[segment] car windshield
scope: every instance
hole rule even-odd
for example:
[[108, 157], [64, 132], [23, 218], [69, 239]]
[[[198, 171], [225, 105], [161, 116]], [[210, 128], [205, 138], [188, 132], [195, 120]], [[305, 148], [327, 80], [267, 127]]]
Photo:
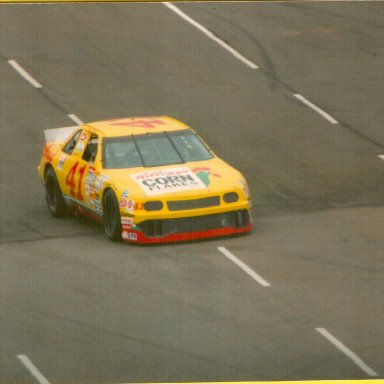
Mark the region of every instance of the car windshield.
[[124, 136], [124, 137], [105, 138], [103, 146], [103, 167], [109, 169], [116, 169], [138, 167], [150, 167], [190, 162], [207, 160], [213, 157], [210, 151], [198, 136], [191, 130], [183, 130], [172, 132], [164, 132], [152, 134]]

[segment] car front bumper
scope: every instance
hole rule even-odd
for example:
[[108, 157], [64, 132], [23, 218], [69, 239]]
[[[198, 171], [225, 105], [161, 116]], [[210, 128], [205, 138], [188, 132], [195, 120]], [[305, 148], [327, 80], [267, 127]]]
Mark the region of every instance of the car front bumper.
[[170, 219], [148, 220], [142, 222], [132, 228], [123, 228], [122, 237], [124, 241], [147, 244], [151, 244], [183, 241], [194, 240], [239, 234], [249, 232], [252, 228], [252, 219], [248, 209], [237, 210], [221, 213], [200, 216], [177, 218]]

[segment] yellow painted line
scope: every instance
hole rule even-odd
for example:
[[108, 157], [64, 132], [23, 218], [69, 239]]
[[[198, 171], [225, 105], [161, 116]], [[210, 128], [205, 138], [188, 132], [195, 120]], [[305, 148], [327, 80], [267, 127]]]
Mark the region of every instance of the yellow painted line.
[[[0, 4], [13, 3], [35, 3], [39, 4], [44, 3], [51, 3], [49, 4], [58, 3], [85, 3], [90, 2], [94, 3], [103, 2], [101, 3], [110, 2], [130, 2], [134, 3], [138, 2], [142, 3], [143, 2], [156, 2], [160, 3], [164, 1], [160, 0], [52, 0], [0, 0]], [[198, 0], [187, 0], [190, 1], [200, 1]], [[223, 1], [221, 0], [212, 0], [215, 1]], [[260, 0], [255, 0], [258, 1]]]
[[[94, 3], [101, 2], [105, 3], [106, 2], [141, 2], [139, 3], [146, 2], [158, 2], [160, 3], [164, 1], [162, 0], [0, 0], [0, 3], [39, 3], [37, 4], [44, 3], [63, 3], [61, 2], [68, 3], [77, 3], [90, 2]], [[190, 1], [201, 1], [199, 0], [187, 0]], [[212, 0], [215, 1], [223, 1], [221, 0]], [[248, 1], [252, 1], [254, 0], [250, 0]], [[260, 0], [255, 0], [258, 1]]]
[[[147, 384], [384, 384], [384, 379], [369, 379], [367, 380], [326, 380], [294, 381], [257, 381], [235, 382], [191, 382], [185, 383], [187, 382], [181, 383], [176, 382], [170, 383], [144, 383]], [[118, 383], [121, 384], [132, 384], [130, 383]]]
[[[3, 3], [35, 3], [39, 4], [44, 3], [88, 3], [86, 2], [96, 3], [100, 2], [105, 3], [112, 2], [116, 3], [117, 2], [124, 3], [128, 2], [129, 3], [140, 3], [144, 2], [157, 3], [163, 3], [163, 0], [0, 0], [0, 4]], [[243, 1], [256, 2], [262, 2], [266, 0], [241, 0]], [[185, 0], [175, 0], [171, 2], [173, 3], [183, 2]], [[200, 2], [203, 0], [188, 0], [188, 2]], [[219, 2], [224, 0], [209, 0], [210, 2], [215, 1]], [[297, 1], [299, 0], [294, 0]]]
[[[0, 4], [3, 3], [39, 3], [37, 4], [44, 3], [79, 3], [90, 2], [94, 3], [101, 2], [103, 3], [108, 2], [124, 2], [122, 3], [129, 2], [136, 3], [149, 2], [154, 3], [152, 2], [161, 3], [164, 1], [162, 0], [0, 0]], [[245, 1], [265, 1], [263, 0], [242, 0]], [[198, 1], [202, 1], [200, 0], [188, 0], [189, 2]], [[224, 1], [222, 0], [209, 0], [212, 1]], [[175, 0], [177, 1], [171, 1], [176, 3], [180, 0]]]

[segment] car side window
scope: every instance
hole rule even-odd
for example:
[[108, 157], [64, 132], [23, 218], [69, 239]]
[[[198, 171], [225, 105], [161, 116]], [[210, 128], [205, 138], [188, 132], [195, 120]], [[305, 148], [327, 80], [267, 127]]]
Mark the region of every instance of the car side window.
[[76, 146], [76, 144], [80, 136], [81, 132], [81, 130], [80, 130], [76, 132], [63, 148], [63, 152], [69, 155], [71, 155]]
[[98, 148], [98, 136], [93, 134], [92, 134], [84, 151], [82, 158], [85, 162], [86, 161], [90, 163], [93, 163], [96, 157]]

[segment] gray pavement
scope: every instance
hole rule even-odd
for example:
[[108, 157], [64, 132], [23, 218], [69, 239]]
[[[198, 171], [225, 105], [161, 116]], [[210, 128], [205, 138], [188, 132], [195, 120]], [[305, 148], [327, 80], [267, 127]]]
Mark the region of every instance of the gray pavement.
[[[162, 4], [0, 4], [0, 196], [0, 383], [31, 383], [36, 381], [17, 356], [26, 355], [51, 383], [97, 383], [339, 379], [384, 378], [384, 279], [384, 181], [384, 146], [382, 101], [384, 97], [383, 64], [384, 4], [380, 2], [242, 3], [181, 3], [177, 7], [260, 67], [253, 70]], [[99, 226], [85, 219], [52, 219], [45, 206], [44, 192], [36, 173], [43, 142], [43, 129], [72, 125], [71, 113], [88, 122], [111, 117], [167, 114], [194, 126], [219, 155], [242, 171], [250, 183], [254, 208], [255, 231], [249, 236], [159, 247], [140, 247], [108, 242]], [[220, 252], [219, 246], [227, 249], [271, 284], [268, 288], [260, 285]], [[357, 364], [317, 331], [323, 327], [366, 364]], [[15, 60], [44, 87], [35, 89], [10, 66], [7, 60]], [[300, 94], [339, 121], [335, 125], [293, 96]]]

